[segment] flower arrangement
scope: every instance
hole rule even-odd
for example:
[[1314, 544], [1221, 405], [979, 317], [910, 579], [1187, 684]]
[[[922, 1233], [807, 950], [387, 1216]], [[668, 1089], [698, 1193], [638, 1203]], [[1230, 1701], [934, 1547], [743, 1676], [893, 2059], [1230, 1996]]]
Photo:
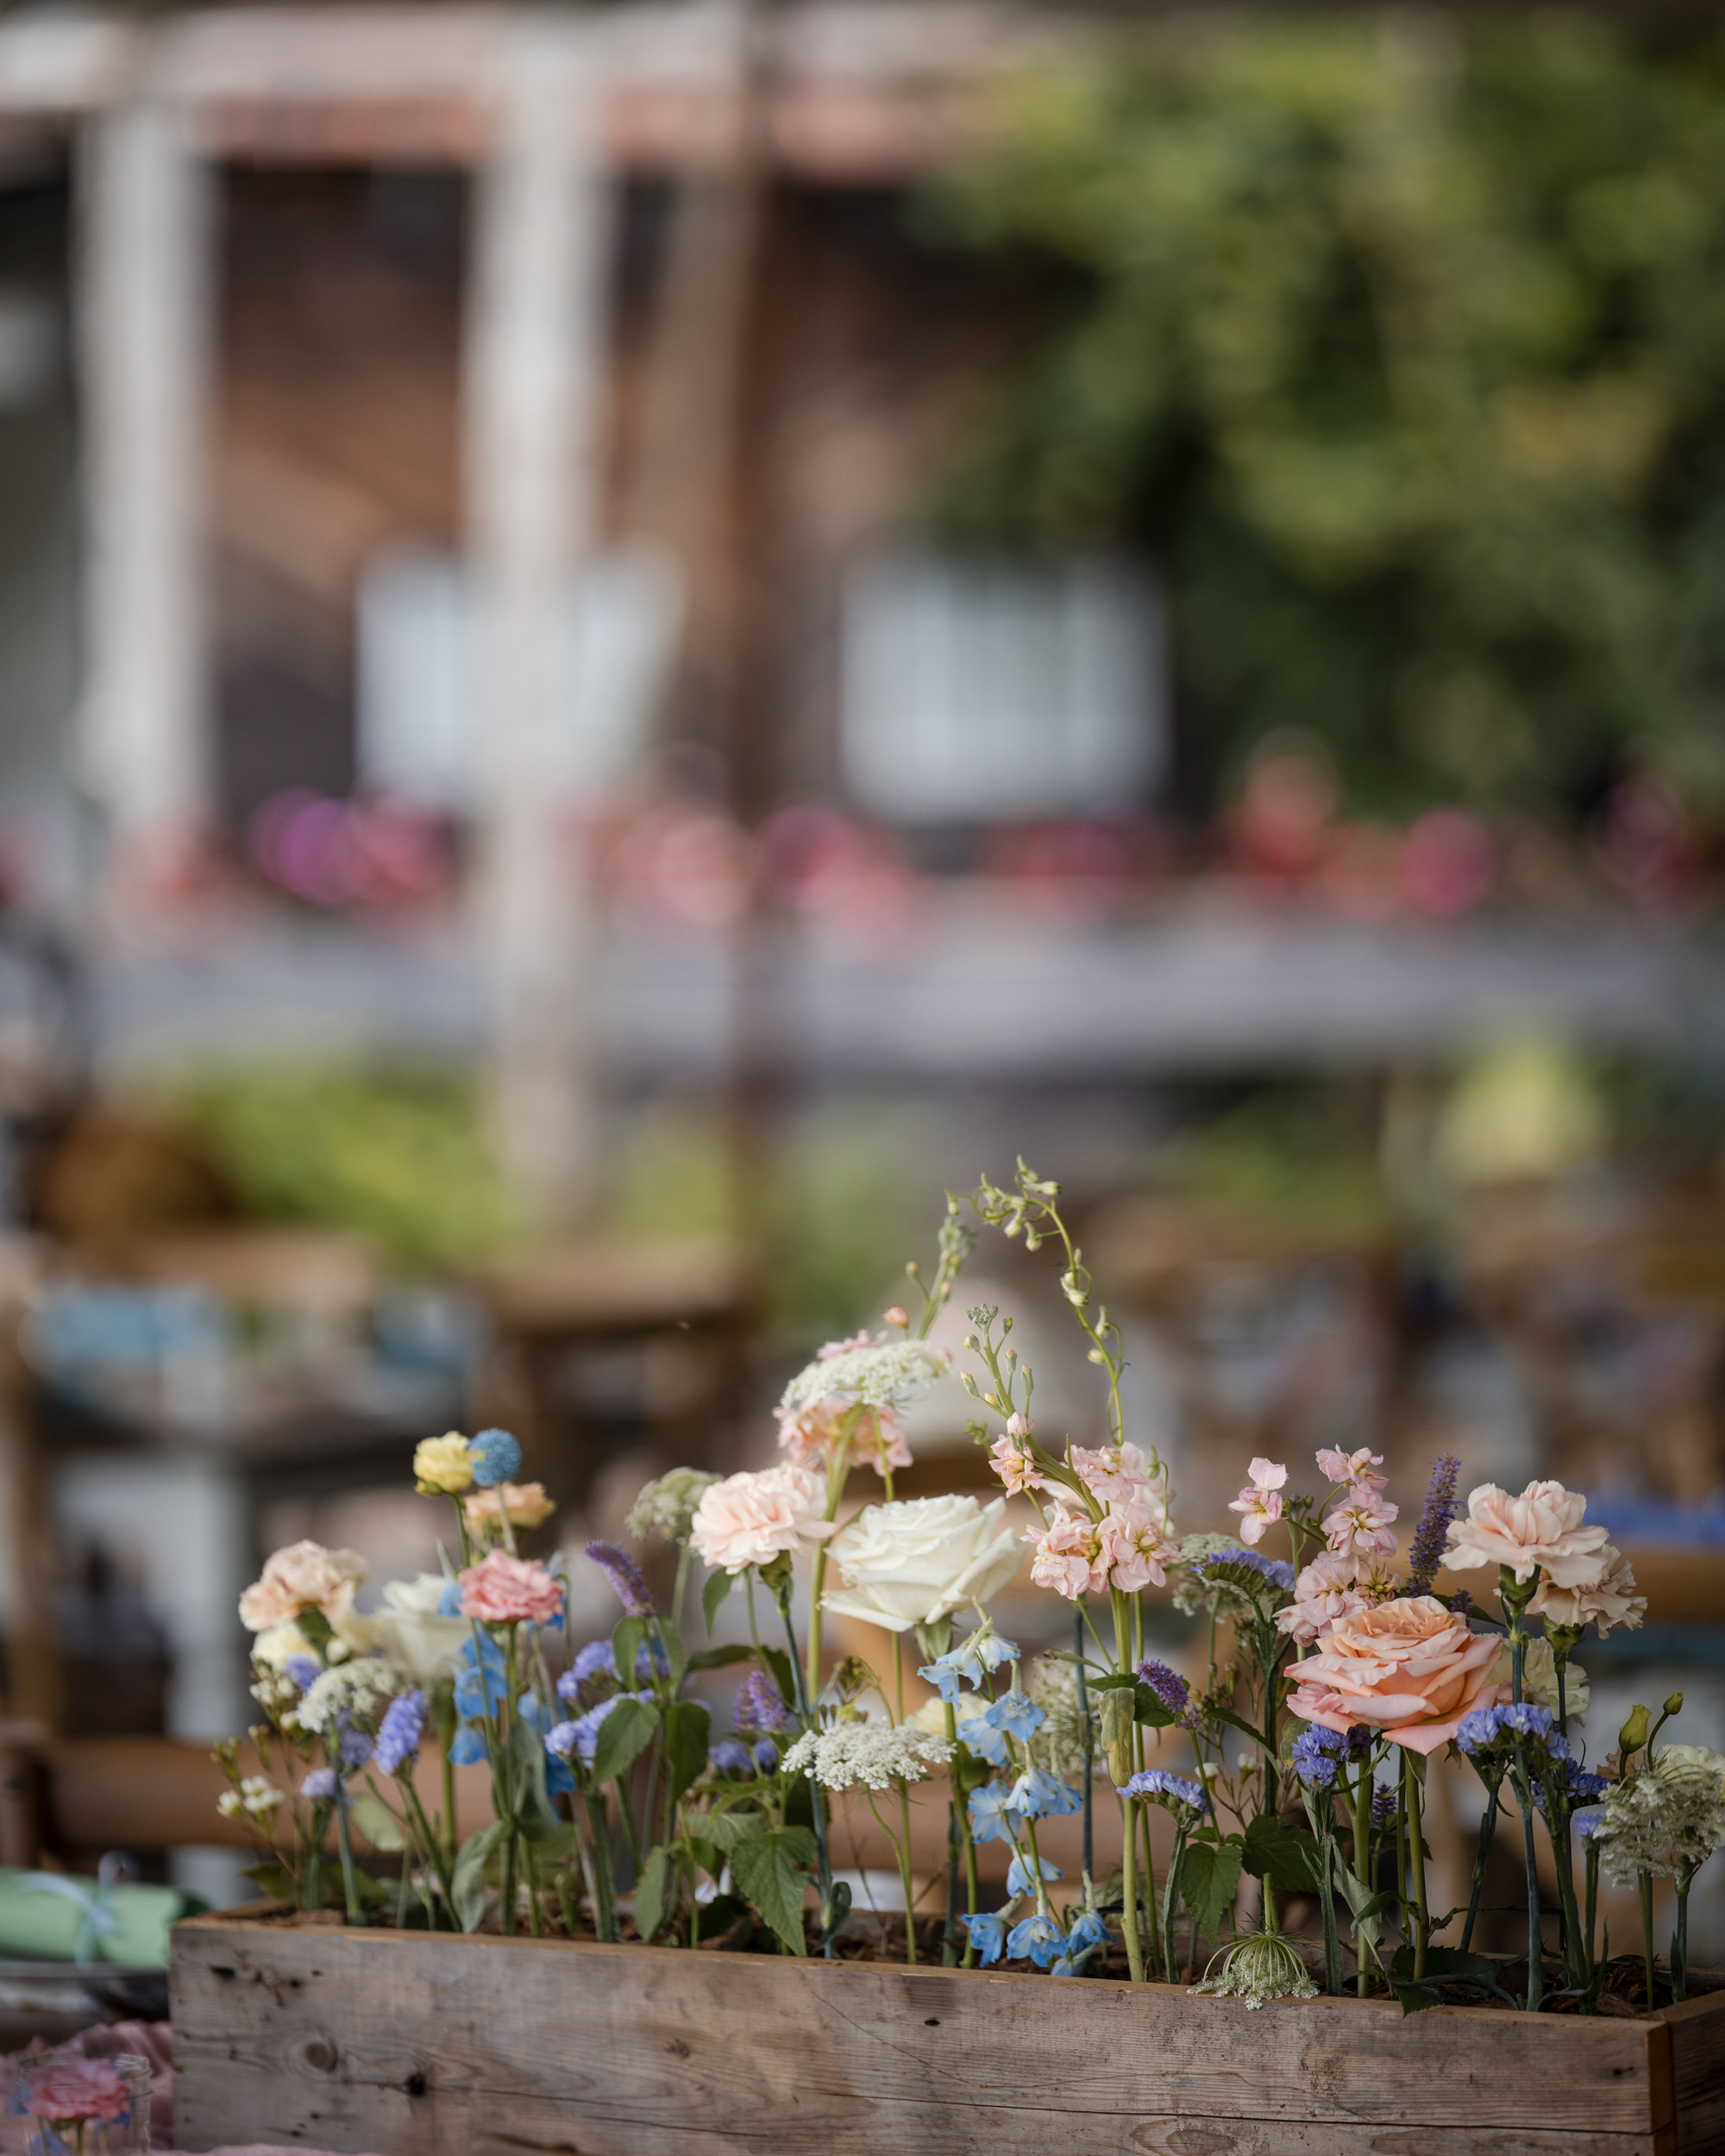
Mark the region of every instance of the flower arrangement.
[[[643, 1489], [627, 1524], [674, 1550], [674, 1585], [662, 1604], [629, 1549], [589, 1542], [622, 1613], [608, 1639], [570, 1639], [568, 1559], [524, 1557], [516, 1539], [552, 1510], [505, 1432], [427, 1438], [414, 1457], [417, 1488], [451, 1506], [442, 1573], [388, 1586], [375, 1620], [354, 1614], [358, 1559], [304, 1544], [274, 1556], [242, 1606], [254, 1630], [262, 1773], [243, 1776], [229, 1745], [223, 1810], [254, 1826], [270, 1890], [310, 1907], [334, 1893], [324, 1849], [333, 1833], [347, 1921], [514, 1931], [697, 1945], [705, 1938], [830, 1957], [850, 1904], [831, 1858], [834, 1800], [864, 1804], [894, 1850], [904, 1890], [906, 1959], [919, 1954], [911, 1858], [912, 1793], [944, 1786], [949, 1855], [942, 1960], [1080, 1976], [1122, 1950], [1129, 1975], [1245, 2000], [1389, 1990], [1409, 2012], [1458, 1992], [1525, 2008], [1596, 2005], [1608, 1957], [1596, 1951], [1599, 1877], [1640, 1890], [1647, 2003], [1656, 2001], [1652, 1881], [1676, 1883], [1669, 1986], [1684, 1996], [1688, 1894], [1698, 1866], [1725, 1841], [1725, 1758], [1659, 1739], [1682, 1698], [1632, 1714], [1613, 1753], [1590, 1766], [1578, 1730], [1588, 1687], [1573, 1658], [1584, 1631], [1640, 1626], [1646, 1602], [1582, 1497], [1550, 1481], [1458, 1498], [1458, 1463], [1440, 1457], [1404, 1554], [1378, 1453], [1326, 1447], [1304, 1490], [1283, 1461], [1252, 1459], [1227, 1532], [1177, 1532], [1165, 1463], [1124, 1420], [1121, 1341], [1061, 1214], [1059, 1188], [1020, 1164], [1014, 1184], [948, 1200], [932, 1278], [906, 1268], [922, 1308], [824, 1349], [782, 1395], [775, 1465], [724, 1477], [680, 1468]], [[1052, 1253], [1060, 1291], [1104, 1388], [1094, 1445], [1038, 1434], [1032, 1375], [998, 1308], [972, 1307], [962, 1377], [1001, 1495], [898, 1499], [893, 1476], [910, 1461], [901, 1410], [950, 1368], [929, 1336], [982, 1227]], [[1423, 1826], [1427, 1774], [1440, 1755], [1469, 1763], [1485, 1796], [1469, 1904], [1446, 1915], [1428, 1905]], [[1506, 1814], [1517, 1826], [1527, 1882], [1527, 1954], [1509, 1965], [1471, 1950], [1487, 1863]], [[1019, 1573], [1027, 1545], [1031, 1580], [1070, 1605], [1074, 1650], [1025, 1663], [988, 1607]], [[892, 1642], [889, 1677], [850, 1654], [828, 1670], [821, 1643], [827, 1613], [876, 1626]], [[488, 1765], [493, 1819], [457, 1844], [452, 1767]], [[699, 1564], [706, 1629], [740, 1590], [749, 1640], [692, 1646], [689, 1589]], [[1038, 1845], [1041, 1821], [1082, 1814], [1084, 1864], [1074, 1890]], [[1094, 1810], [1110, 1786], [1121, 1827], [1119, 1869], [1095, 1876]], [[1158, 1604], [1199, 1620], [1188, 1672], [1151, 1651], [1169, 1624]], [[1558, 1879], [1556, 1969], [1541, 1940], [1538, 1839], [1545, 1838]], [[734, 1666], [741, 1676], [726, 1735], [690, 1680]], [[444, 1762], [441, 1802], [427, 1808], [413, 1771], [429, 1733]], [[984, 1895], [977, 1851], [996, 1842], [1008, 1851], [1005, 1902]], [[847, 1478], [860, 1465], [880, 1477], [881, 1498], [841, 1521]], [[933, 1698], [907, 1713], [900, 1645], [907, 1633]], [[1442, 1571], [1484, 1573], [1482, 1595], [1436, 1590]], [[356, 1842], [400, 1859], [392, 1881], [355, 1860]], [[1283, 1919], [1298, 1901], [1322, 1934], [1303, 1940]], [[807, 1577], [806, 1632], [796, 1625], [799, 1568]]]

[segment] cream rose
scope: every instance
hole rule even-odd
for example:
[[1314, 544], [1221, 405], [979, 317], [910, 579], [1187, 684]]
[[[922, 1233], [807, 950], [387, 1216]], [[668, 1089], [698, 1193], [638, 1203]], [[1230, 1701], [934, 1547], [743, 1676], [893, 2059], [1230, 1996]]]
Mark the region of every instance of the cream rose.
[[439, 1604], [449, 1583], [440, 1574], [421, 1573], [411, 1581], [390, 1581], [384, 1585], [377, 1623], [383, 1650], [389, 1659], [407, 1670], [419, 1684], [430, 1684], [452, 1673], [461, 1646], [472, 1638], [470, 1622], [459, 1615], [440, 1615]]
[[1463, 1718], [1476, 1708], [1498, 1704], [1509, 1689], [1493, 1680], [1501, 1643], [1495, 1634], [1477, 1634], [1433, 1596], [1400, 1599], [1338, 1617], [1321, 1643], [1322, 1651], [1293, 1665], [1288, 1674], [1294, 1687], [1288, 1703], [1295, 1717], [1340, 1732], [1359, 1722], [1377, 1728], [1380, 1735], [1421, 1754], [1437, 1752], [1454, 1735]]
[[1021, 1563], [1019, 1537], [1001, 1523], [1007, 1500], [1000, 1496], [983, 1507], [973, 1495], [954, 1495], [869, 1505], [839, 1532], [831, 1544], [831, 1556], [844, 1585], [823, 1597], [823, 1607], [831, 1613], [856, 1617], [897, 1633], [940, 1619], [969, 1604], [982, 1605], [1012, 1582]]
[[[1558, 1713], [1560, 1705], [1554, 1652], [1547, 1639], [1527, 1639], [1523, 1648], [1523, 1699]], [[1572, 1660], [1566, 1662], [1562, 1702], [1565, 1712], [1574, 1720], [1585, 1718], [1590, 1701], [1590, 1683], [1585, 1670]], [[1511, 1682], [1512, 1659], [1508, 1641], [1501, 1642], [1493, 1675], [1496, 1681], [1507, 1689]]]
[[733, 1475], [706, 1489], [691, 1520], [690, 1545], [707, 1566], [737, 1575], [752, 1565], [763, 1565], [805, 1544], [824, 1540], [835, 1533], [834, 1525], [822, 1517], [825, 1481], [810, 1470], [790, 1462], [768, 1470]]
[[315, 1607], [333, 1624], [351, 1608], [357, 1586], [367, 1576], [367, 1568], [359, 1554], [349, 1550], [330, 1551], [308, 1539], [275, 1551], [267, 1561], [260, 1578], [245, 1591], [238, 1608], [242, 1623], [254, 1633], [265, 1633], [298, 1617], [302, 1611]]
[[1479, 1486], [1469, 1495], [1467, 1516], [1449, 1524], [1446, 1564], [1452, 1570], [1489, 1566], [1509, 1567], [1522, 1583], [1541, 1569], [1557, 1588], [1575, 1588], [1597, 1578], [1603, 1566], [1609, 1530], [1584, 1525], [1586, 1498], [1554, 1482], [1530, 1482], [1518, 1498], [1492, 1484]]

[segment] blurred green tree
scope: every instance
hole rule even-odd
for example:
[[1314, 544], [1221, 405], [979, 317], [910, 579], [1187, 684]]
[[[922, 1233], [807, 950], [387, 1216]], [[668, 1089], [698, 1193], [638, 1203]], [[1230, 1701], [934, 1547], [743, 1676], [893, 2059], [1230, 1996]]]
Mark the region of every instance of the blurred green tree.
[[936, 191], [944, 231], [1048, 275], [1026, 345], [976, 411], [939, 505], [945, 530], [981, 544], [1142, 545], [1162, 562], [1171, 595], [1182, 708], [1225, 767], [1270, 728], [1300, 726], [1330, 745], [1354, 807], [1401, 813], [1438, 799], [1573, 805], [1627, 764], [1662, 774], [1717, 816], [1725, 801], [1725, 55], [1717, 36], [1656, 48], [1599, 21], [1353, 17], [1295, 22], [1169, 22], [1006, 89], [996, 128]]

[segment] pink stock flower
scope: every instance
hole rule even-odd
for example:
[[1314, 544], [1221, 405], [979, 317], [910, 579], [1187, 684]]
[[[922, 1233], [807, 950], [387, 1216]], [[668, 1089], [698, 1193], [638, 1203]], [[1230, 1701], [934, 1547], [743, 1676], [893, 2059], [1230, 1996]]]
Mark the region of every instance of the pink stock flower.
[[1332, 1553], [1394, 1553], [1397, 1540], [1392, 1525], [1398, 1514], [1398, 1507], [1384, 1500], [1375, 1491], [1357, 1485], [1358, 1494], [1325, 1516], [1322, 1525]]
[[1257, 1457], [1249, 1463], [1251, 1481], [1227, 1508], [1242, 1514], [1241, 1535], [1245, 1543], [1257, 1544], [1269, 1526], [1282, 1518], [1283, 1501], [1279, 1490], [1287, 1479], [1287, 1467]]
[[1495, 1634], [1471, 1633], [1465, 1619], [1452, 1613], [1433, 1596], [1393, 1600], [1377, 1608], [1346, 1614], [1334, 1622], [1319, 1652], [1290, 1666], [1289, 1708], [1296, 1717], [1341, 1733], [1360, 1723], [1407, 1748], [1428, 1756], [1446, 1745], [1469, 1712], [1507, 1698], [1508, 1688], [1490, 1681], [1502, 1644]]
[[1126, 1592], [1136, 1592], [1151, 1583], [1160, 1587], [1165, 1583], [1164, 1565], [1178, 1557], [1178, 1547], [1166, 1539], [1157, 1514], [1147, 1506], [1131, 1504], [1110, 1509], [1097, 1529], [1101, 1559], [1106, 1566], [1108, 1586]]
[[127, 2115], [132, 2095], [118, 2070], [110, 2061], [63, 2054], [53, 2057], [28, 2075], [25, 2103], [26, 2113], [59, 2125], [91, 2121], [116, 2122]]
[[[913, 1465], [913, 1456], [903, 1435], [897, 1412], [892, 1406], [858, 1407], [856, 1401], [839, 1394], [818, 1395], [799, 1408], [781, 1408], [777, 1414], [779, 1445], [794, 1463], [805, 1466], [834, 1458], [843, 1440], [847, 1418], [850, 1418], [852, 1457], [865, 1462], [883, 1476], [888, 1469]], [[834, 1343], [820, 1351], [823, 1357], [853, 1348], [856, 1342]]]
[[1149, 1463], [1141, 1448], [1128, 1441], [1095, 1449], [1070, 1446], [1067, 1462], [1087, 1489], [1101, 1502], [1111, 1505], [1130, 1505], [1140, 1502], [1150, 1481]]
[[1082, 1514], [1073, 1515], [1057, 1501], [1047, 1529], [1026, 1528], [1023, 1539], [1033, 1546], [1032, 1576], [1035, 1584], [1051, 1589], [1070, 1601], [1088, 1592], [1101, 1592], [1107, 1583], [1107, 1564], [1102, 1551], [1097, 1523]]
[[1319, 1450], [1315, 1456], [1317, 1465], [1332, 1484], [1352, 1486], [1362, 1490], [1380, 1490], [1385, 1486], [1386, 1478], [1370, 1471], [1382, 1464], [1383, 1456], [1372, 1454], [1368, 1448], [1361, 1448], [1349, 1454], [1336, 1447]]
[[1584, 1525], [1586, 1499], [1555, 1482], [1534, 1482], [1514, 1499], [1496, 1485], [1482, 1485], [1469, 1495], [1467, 1516], [1449, 1524], [1446, 1564], [1452, 1570], [1490, 1565], [1511, 1567], [1519, 1583], [1541, 1570], [1553, 1587], [1573, 1589], [1596, 1580], [1606, 1562], [1603, 1553], [1609, 1543], [1607, 1528]]
[[1302, 1644], [1311, 1644], [1342, 1616], [1369, 1607], [1372, 1598], [1357, 1583], [1355, 1561], [1350, 1554], [1326, 1551], [1304, 1566], [1295, 1580], [1293, 1601], [1275, 1614], [1276, 1626]]
[[[990, 1449], [991, 1462], [1008, 1493], [1013, 1495], [1022, 1494], [1026, 1489], [1041, 1489], [1046, 1487], [1045, 1479], [1036, 1468], [1030, 1455], [1017, 1449], [1013, 1434], [996, 1438]], [[1012, 1431], [1012, 1423], [1024, 1423], [1022, 1416], [1013, 1416], [1007, 1430]]]
[[564, 1595], [562, 1587], [541, 1563], [517, 1558], [500, 1548], [492, 1550], [479, 1564], [467, 1568], [456, 1575], [461, 1591], [461, 1614], [486, 1623], [549, 1622], [563, 1610]]
[[887, 1326], [903, 1331], [907, 1330], [910, 1322], [908, 1311], [903, 1307], [895, 1305], [888, 1308], [882, 1314], [883, 1321]]

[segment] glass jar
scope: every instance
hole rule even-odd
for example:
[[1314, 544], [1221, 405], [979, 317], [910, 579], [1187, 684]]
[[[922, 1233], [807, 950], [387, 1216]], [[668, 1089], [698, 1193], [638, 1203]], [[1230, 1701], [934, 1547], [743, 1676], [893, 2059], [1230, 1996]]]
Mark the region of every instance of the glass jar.
[[127, 2053], [109, 2058], [87, 2059], [70, 2051], [41, 2053], [19, 2063], [12, 2109], [29, 2119], [27, 2156], [112, 2156], [148, 2150], [152, 2069], [147, 2057]]

